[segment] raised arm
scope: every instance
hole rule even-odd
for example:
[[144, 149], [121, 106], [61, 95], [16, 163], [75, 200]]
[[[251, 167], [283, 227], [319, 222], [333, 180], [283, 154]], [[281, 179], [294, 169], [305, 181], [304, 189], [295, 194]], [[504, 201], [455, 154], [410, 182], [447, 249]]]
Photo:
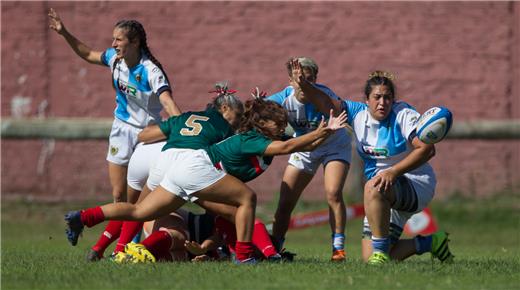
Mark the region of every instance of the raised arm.
[[74, 51], [80, 57], [88, 62], [93, 64], [104, 65], [101, 59], [102, 52], [93, 50], [80, 41], [66, 30], [66, 29], [58, 14], [51, 7], [48, 14], [50, 23], [49, 27], [54, 30], [59, 34], [63, 36], [69, 45]]
[[338, 117], [333, 117], [333, 110], [329, 111], [330, 116], [328, 124], [327, 124], [322, 120], [317, 129], [311, 132], [295, 138], [290, 139], [286, 141], [273, 141], [266, 149], [263, 156], [272, 156], [288, 154], [295, 152], [308, 151], [312, 151], [323, 142], [326, 138], [339, 129], [344, 129], [346, 126], [345, 122], [347, 118], [346, 113], [342, 112]]
[[343, 109], [341, 100], [332, 99], [325, 93], [321, 90], [316, 87], [305, 78], [300, 64], [296, 58], [291, 63], [292, 71], [291, 84], [295, 89], [299, 88], [304, 96], [304, 98], [313, 104], [320, 112], [324, 114], [329, 114], [330, 110], [334, 110], [334, 112], [341, 112]]

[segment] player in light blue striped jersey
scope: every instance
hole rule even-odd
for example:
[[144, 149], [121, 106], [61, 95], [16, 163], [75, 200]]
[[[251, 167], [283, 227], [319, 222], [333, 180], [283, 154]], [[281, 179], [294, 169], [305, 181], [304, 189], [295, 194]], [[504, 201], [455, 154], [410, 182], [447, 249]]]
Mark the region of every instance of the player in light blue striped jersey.
[[416, 137], [416, 123], [420, 115], [413, 107], [404, 102], [396, 100], [392, 74], [380, 71], [371, 72], [365, 86], [366, 102], [341, 101], [322, 97], [321, 91], [305, 80], [299, 68], [297, 74], [298, 84], [306, 96], [323, 112], [327, 112], [332, 108], [338, 111], [345, 110], [348, 115], [348, 122], [353, 128], [357, 142], [357, 151], [364, 161], [366, 182], [364, 192], [364, 203], [366, 215], [363, 228], [362, 258], [370, 264], [377, 265], [387, 263], [390, 259], [403, 260], [412, 255], [429, 252], [442, 262], [451, 262], [454, 258], [449, 249], [447, 232], [441, 231], [429, 236], [418, 236], [412, 239], [400, 239], [406, 221], [414, 214], [425, 208], [433, 198], [436, 184], [436, 178], [433, 170], [427, 161], [435, 155], [434, 144], [425, 144]]
[[[299, 152], [291, 154], [288, 165], [284, 173], [280, 190], [280, 196], [273, 226], [273, 238], [279, 251], [281, 250], [289, 224], [291, 214], [302, 192], [312, 179], [321, 164], [324, 169], [324, 186], [326, 198], [329, 205], [332, 246], [331, 261], [344, 261], [346, 257], [344, 245], [345, 237], [346, 209], [342, 192], [351, 161], [351, 139], [345, 130], [339, 130], [312, 152]], [[287, 63], [290, 85], [283, 90], [266, 98], [283, 106], [288, 113], [289, 121], [295, 132], [294, 137], [303, 135], [315, 129], [324, 116], [305, 97], [291, 78], [293, 69], [292, 65], [293, 57]], [[318, 66], [311, 58], [305, 57], [296, 58], [301, 66], [305, 79], [312, 83], [329, 98], [339, 100], [338, 96], [329, 88], [325, 85], [316, 83], [318, 72]]]
[[137, 135], [146, 125], [161, 122], [160, 111], [164, 108], [169, 116], [179, 115], [180, 111], [171, 96], [171, 86], [161, 65], [152, 54], [147, 44], [146, 34], [144, 28], [137, 20], [124, 20], [117, 22], [113, 30], [113, 37], [112, 46], [104, 51], [97, 51], [90, 48], [68, 32], [57, 13], [51, 8], [49, 12], [50, 27], [63, 37], [78, 56], [90, 63], [110, 67], [112, 74], [112, 84], [116, 93], [116, 108], [114, 112], [114, 121], [110, 135], [107, 159], [109, 163], [109, 173], [114, 201], [126, 201], [126, 180], [127, 166], [134, 149], [137, 144]]

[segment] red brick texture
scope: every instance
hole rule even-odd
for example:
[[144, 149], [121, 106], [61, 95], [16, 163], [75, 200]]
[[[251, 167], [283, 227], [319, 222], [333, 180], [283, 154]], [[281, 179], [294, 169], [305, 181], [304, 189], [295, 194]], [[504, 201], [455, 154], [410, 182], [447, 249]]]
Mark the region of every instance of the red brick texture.
[[[156, 57], [162, 63], [174, 85], [174, 98], [184, 110], [201, 109], [212, 97], [207, 92], [215, 81], [228, 80], [244, 99], [248, 97], [250, 88], [257, 86], [272, 93], [283, 88], [288, 83], [284, 63], [289, 57], [304, 55], [313, 57], [320, 66], [319, 80], [333, 89], [342, 97], [363, 101], [363, 86], [369, 72], [376, 69], [388, 70], [396, 74], [398, 95], [421, 111], [435, 105], [445, 105], [452, 110], [456, 121], [483, 119], [520, 119], [520, 75], [520, 3], [516, 2], [136, 2], [41, 2], [1, 2], [2, 34], [1, 117], [8, 117], [17, 114], [33, 117], [39, 115], [62, 117], [111, 117], [116, 102], [108, 68], [88, 64], [75, 55], [62, 38], [48, 28], [46, 12], [51, 6], [57, 10], [69, 31], [92, 48], [102, 50], [110, 46], [113, 26], [120, 18], [135, 18], [142, 22], [147, 32], [149, 46]], [[2, 140], [2, 194], [18, 193], [59, 198], [104, 197], [110, 201], [110, 189], [105, 158], [107, 141], [70, 142], [34, 140], [30, 141]], [[438, 175], [438, 196], [447, 196], [456, 191], [469, 195], [487, 195], [519, 184], [520, 141], [449, 141], [437, 144], [437, 155], [431, 162]], [[278, 158], [270, 170], [252, 184], [262, 200], [270, 200], [277, 191], [287, 158]], [[304, 194], [306, 198], [323, 199], [321, 170]], [[26, 112], [15, 112], [19, 100], [27, 101]], [[346, 190], [346, 195], [360, 195]]]

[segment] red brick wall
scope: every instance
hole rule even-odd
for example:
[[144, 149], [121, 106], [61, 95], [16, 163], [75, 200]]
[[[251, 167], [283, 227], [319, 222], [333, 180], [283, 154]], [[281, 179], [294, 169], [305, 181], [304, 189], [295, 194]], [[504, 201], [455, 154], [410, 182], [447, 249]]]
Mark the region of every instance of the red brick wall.
[[[511, 2], [207, 2], [99, 2], [2, 2], [2, 37], [1, 116], [12, 116], [16, 100], [28, 100], [26, 116], [46, 115], [64, 117], [110, 117], [116, 104], [108, 68], [88, 64], [75, 55], [63, 39], [47, 27], [46, 12], [51, 5], [59, 12], [68, 30], [94, 49], [102, 50], [110, 46], [113, 25], [121, 18], [136, 18], [144, 24], [152, 52], [163, 64], [175, 86], [174, 97], [184, 110], [201, 108], [211, 99], [207, 92], [215, 81], [229, 80], [245, 99], [251, 87], [258, 86], [270, 92], [282, 89], [288, 80], [283, 63], [291, 56], [306, 55], [313, 57], [320, 66], [320, 80], [331, 87], [342, 97], [360, 101], [366, 76], [374, 69], [388, 70], [396, 74], [398, 95], [421, 111], [439, 103], [453, 110], [455, 121], [482, 119], [519, 119], [520, 4]], [[105, 158], [107, 141], [72, 142], [32, 141], [2, 140], [2, 190], [4, 194], [17, 193], [65, 198], [75, 196], [106, 196], [110, 194]], [[456, 190], [469, 195], [484, 195], [513, 186], [520, 181], [519, 141], [444, 141], [437, 146], [437, 154], [432, 163], [438, 174], [438, 195], [448, 195]], [[278, 158], [273, 167], [253, 184], [263, 200], [270, 199], [278, 189], [286, 158]], [[306, 198], [321, 198], [321, 172], [305, 192]], [[52, 148], [49, 154], [41, 153]]]

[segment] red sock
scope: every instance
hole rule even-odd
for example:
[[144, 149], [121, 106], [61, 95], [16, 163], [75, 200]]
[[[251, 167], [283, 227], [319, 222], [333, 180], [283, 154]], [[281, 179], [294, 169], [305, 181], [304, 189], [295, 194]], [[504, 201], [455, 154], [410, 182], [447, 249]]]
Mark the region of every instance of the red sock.
[[104, 221], [105, 219], [104, 214], [100, 206], [95, 207], [80, 211], [81, 218], [81, 221], [84, 225], [88, 227], [92, 227]]
[[236, 236], [236, 228], [234, 224], [230, 222], [219, 216], [217, 216], [215, 220], [215, 229], [218, 234], [223, 237], [225, 243], [229, 250], [234, 253], [235, 252]]
[[252, 238], [252, 242], [263, 254], [267, 258], [278, 253], [273, 245], [268, 232], [264, 224], [258, 219], [256, 218]]
[[114, 251], [115, 253], [124, 251], [124, 248], [126, 244], [132, 241], [132, 240], [136, 235], [142, 228], [144, 223], [143, 222], [133, 221], [124, 221], [122, 227], [122, 229], [118, 242]]
[[152, 233], [149, 237], [142, 241], [142, 243], [152, 254], [158, 260], [171, 260], [170, 249], [172, 245], [172, 238], [168, 232], [164, 231], [157, 231]]
[[236, 244], [235, 248], [236, 258], [238, 261], [242, 261], [247, 259], [253, 257], [254, 251], [254, 247], [252, 243], [253, 242], [245, 242], [237, 241]]
[[120, 236], [122, 226], [123, 222], [121, 221], [109, 221], [104, 231], [97, 242], [92, 248], [92, 249], [98, 253], [100, 257], [102, 257], [104, 252], [108, 246]]

